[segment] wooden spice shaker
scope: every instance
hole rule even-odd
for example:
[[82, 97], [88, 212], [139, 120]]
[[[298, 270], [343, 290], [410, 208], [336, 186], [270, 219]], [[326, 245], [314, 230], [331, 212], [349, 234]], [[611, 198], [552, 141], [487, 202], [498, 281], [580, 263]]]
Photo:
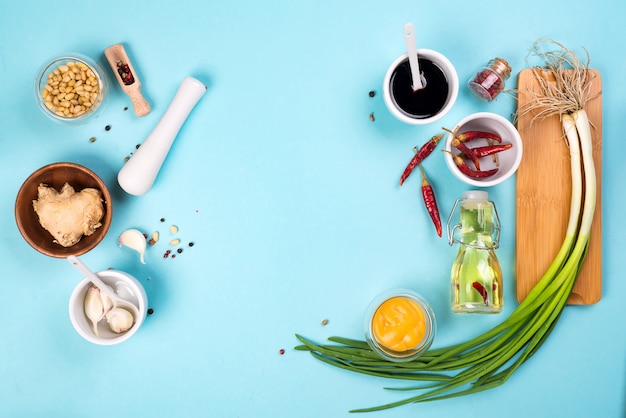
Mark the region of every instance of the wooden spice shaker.
[[143, 96], [140, 89], [141, 85], [133, 66], [128, 57], [122, 44], [116, 44], [105, 49], [104, 53], [118, 82], [123, 90], [131, 99], [135, 114], [140, 117], [147, 115], [151, 110], [150, 106]]

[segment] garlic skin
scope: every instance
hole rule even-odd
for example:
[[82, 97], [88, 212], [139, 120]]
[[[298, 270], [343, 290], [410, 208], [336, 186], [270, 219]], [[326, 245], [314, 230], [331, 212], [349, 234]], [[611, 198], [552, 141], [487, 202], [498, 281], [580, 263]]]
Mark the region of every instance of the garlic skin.
[[131, 313], [125, 309], [121, 308], [114, 308], [106, 314], [106, 318], [110, 329], [116, 333], [122, 333], [127, 331], [132, 327], [134, 323], [134, 319]]
[[147, 243], [145, 237], [142, 232], [135, 229], [128, 229], [122, 233], [119, 237], [118, 242], [119, 246], [125, 246], [139, 253], [140, 257], [140, 262], [145, 265], [144, 256], [145, 252]]

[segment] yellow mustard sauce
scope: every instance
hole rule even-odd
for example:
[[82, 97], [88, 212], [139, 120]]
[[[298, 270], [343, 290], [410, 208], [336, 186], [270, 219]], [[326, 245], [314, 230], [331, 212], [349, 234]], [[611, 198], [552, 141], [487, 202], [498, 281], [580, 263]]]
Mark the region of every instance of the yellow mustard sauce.
[[417, 303], [404, 297], [399, 296], [388, 299], [378, 307], [372, 319], [372, 332], [378, 343], [391, 350], [400, 352], [412, 349], [419, 345], [422, 341], [426, 333], [426, 320], [424, 311]]

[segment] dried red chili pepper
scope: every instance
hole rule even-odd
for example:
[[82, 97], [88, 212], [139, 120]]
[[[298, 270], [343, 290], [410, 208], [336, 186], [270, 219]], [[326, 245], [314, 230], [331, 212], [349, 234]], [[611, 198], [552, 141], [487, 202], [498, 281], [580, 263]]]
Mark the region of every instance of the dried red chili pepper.
[[479, 293], [483, 299], [485, 305], [489, 307], [489, 298], [488, 293], [484, 286], [480, 283], [476, 281], [475, 280], [472, 284], [472, 285], [475, 290], [479, 292]]
[[459, 141], [456, 137], [451, 141], [451, 145], [456, 148], [460, 151], [470, 159], [474, 165], [476, 169], [480, 171], [480, 162], [478, 157], [475, 153], [472, 148], [467, 147], [464, 142]]
[[416, 166], [417, 166], [429, 155], [435, 150], [439, 142], [443, 138], [444, 134], [434, 136], [422, 146], [415, 154], [405, 169], [401, 177], [400, 182], [400, 187], [412, 172]]
[[482, 171], [474, 170], [467, 166], [467, 165], [462, 158], [448, 151], [452, 156], [453, 160], [461, 172], [467, 176], [471, 178], [484, 178], [489, 177], [497, 173], [498, 168], [490, 169], [491, 170]]
[[462, 142], [466, 142], [471, 141], [477, 139], [490, 139], [495, 141], [501, 144], [502, 140], [501, 137], [495, 133], [483, 131], [468, 131], [455, 136]]
[[421, 164], [419, 166], [422, 176], [422, 182], [421, 189], [424, 202], [427, 210], [431, 218], [434, 225], [435, 225], [436, 231], [439, 237], [442, 237], [442, 225], [438, 208], [435, 196], [434, 191], [426, 176]]
[[474, 130], [475, 131], [469, 131], [458, 134], [456, 133], [456, 129], [453, 131], [444, 127], [443, 129], [451, 134], [457, 139], [461, 142], [467, 142], [478, 139], [482, 139], [493, 140], [499, 143], [503, 142], [502, 141], [501, 137], [496, 134], [491, 132]]
[[503, 144], [491, 145], [471, 148], [471, 149], [478, 158], [480, 158], [498, 153], [508, 149], [512, 148], [512, 144], [508, 143]]

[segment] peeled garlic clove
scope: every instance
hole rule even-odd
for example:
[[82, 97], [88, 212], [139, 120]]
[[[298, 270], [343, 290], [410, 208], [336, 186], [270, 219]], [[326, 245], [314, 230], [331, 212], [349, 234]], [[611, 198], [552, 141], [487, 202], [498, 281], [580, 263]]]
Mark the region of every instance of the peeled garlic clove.
[[140, 262], [145, 265], [144, 256], [146, 248], [146, 239], [142, 232], [135, 229], [130, 229], [125, 231], [119, 236], [118, 243], [120, 247], [125, 246], [136, 251], [140, 254]]
[[99, 335], [97, 326], [99, 321], [103, 318], [104, 314], [104, 308], [101, 297], [99, 289], [95, 286], [91, 286], [87, 291], [84, 301], [84, 311], [86, 316], [92, 324], [94, 334], [98, 337]]
[[106, 314], [106, 318], [109, 326], [111, 330], [117, 333], [122, 333], [128, 331], [132, 326], [134, 322], [134, 319], [131, 313], [125, 309], [121, 308], [114, 308]]

